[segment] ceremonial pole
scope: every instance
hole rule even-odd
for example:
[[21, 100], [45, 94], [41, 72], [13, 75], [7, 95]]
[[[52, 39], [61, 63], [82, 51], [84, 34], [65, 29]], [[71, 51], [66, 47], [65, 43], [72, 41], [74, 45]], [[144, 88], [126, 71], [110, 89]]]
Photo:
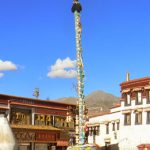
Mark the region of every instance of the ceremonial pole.
[[77, 85], [78, 99], [77, 106], [78, 104], [79, 113], [76, 118], [76, 131], [79, 133], [76, 133], [76, 143], [80, 144], [78, 145], [83, 145], [85, 140], [84, 128], [85, 120], [85, 114], [84, 116], [85, 111], [84, 90], [84, 69], [82, 53], [81, 37], [82, 31], [81, 21], [80, 17], [80, 13], [82, 9], [82, 7], [78, 0], [74, 0], [73, 3], [72, 10], [73, 14], [74, 12], [75, 22], [76, 44], [77, 64]]
[[85, 77], [84, 73], [84, 69], [82, 53], [81, 37], [82, 31], [81, 21], [80, 16], [80, 12], [82, 11], [82, 7], [78, 0], [73, 0], [72, 12], [74, 13], [75, 21], [75, 29], [76, 47], [76, 54], [77, 76], [77, 92], [78, 96], [76, 116], [76, 145], [67, 147], [67, 150], [96, 150], [95, 145], [91, 144], [89, 144], [85, 143], [85, 136], [84, 127], [85, 129], [86, 116], [87, 112], [85, 106], [85, 99], [84, 90], [84, 77]]

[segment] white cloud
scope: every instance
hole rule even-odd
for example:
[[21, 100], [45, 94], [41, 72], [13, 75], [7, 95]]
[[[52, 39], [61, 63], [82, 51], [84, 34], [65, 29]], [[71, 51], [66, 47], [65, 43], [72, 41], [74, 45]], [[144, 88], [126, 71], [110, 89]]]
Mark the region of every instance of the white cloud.
[[71, 60], [68, 56], [67, 58], [63, 60], [59, 59], [57, 59], [55, 64], [52, 66], [51, 67], [52, 70], [58, 70], [68, 68], [75, 68], [76, 66], [76, 61], [74, 60], [75, 61]]
[[4, 75], [3, 71], [10, 71], [17, 70], [18, 69], [16, 65], [10, 61], [4, 61], [0, 60], [0, 72], [1, 70], [0, 74], [0, 78], [2, 78]]
[[4, 75], [4, 73], [0, 73], [0, 77], [1, 79]]
[[0, 60], [0, 71], [4, 71], [13, 70], [17, 70], [17, 66], [13, 63], [10, 61], [4, 61]]
[[71, 60], [68, 56], [67, 58], [63, 60], [59, 59], [56, 60], [55, 64], [50, 67], [50, 70], [47, 75], [49, 77], [54, 78], [58, 77], [59, 78], [72, 78], [76, 77], [77, 74], [75, 69], [76, 67], [76, 62], [75, 60]]

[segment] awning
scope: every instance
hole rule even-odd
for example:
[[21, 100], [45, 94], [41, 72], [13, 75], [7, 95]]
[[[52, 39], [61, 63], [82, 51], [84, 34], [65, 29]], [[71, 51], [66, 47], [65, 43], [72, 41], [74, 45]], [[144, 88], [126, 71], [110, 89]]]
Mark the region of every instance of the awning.
[[87, 124], [87, 127], [95, 127], [100, 125], [100, 123], [95, 123], [91, 124]]
[[144, 89], [150, 89], [150, 85], [146, 86], [145, 85]]
[[104, 121], [103, 123], [106, 125], [110, 123], [110, 121]]
[[111, 140], [111, 138], [105, 138], [104, 141], [106, 142], [110, 142]]
[[9, 110], [9, 108], [7, 107], [0, 107], [0, 109], [5, 110]]
[[142, 109], [144, 109], [144, 111], [150, 111], [150, 107], [146, 107]]
[[137, 108], [139, 109], [135, 109], [134, 112], [142, 112], [144, 110], [141, 108]]
[[131, 113], [131, 109], [127, 110], [123, 110], [122, 112], [123, 114], [130, 113]]
[[129, 87], [128, 89], [125, 89], [120, 92], [124, 93], [130, 92], [130, 91]]
[[117, 119], [116, 121], [117, 123], [120, 122], [120, 119]]
[[118, 119], [114, 120], [111, 120], [111, 123], [115, 123], [116, 121], [116, 123], [121, 121]]
[[66, 146], [64, 147], [68, 146], [68, 141], [62, 141], [64, 140], [60, 141], [62, 140], [58, 141], [57, 142], [57, 146]]
[[115, 120], [111, 120], [111, 123], [115, 123]]
[[37, 130], [48, 130], [55, 131], [59, 131], [61, 130], [52, 126], [48, 126], [36, 125], [21, 125], [11, 124], [11, 126], [10, 124], [11, 128], [16, 129], [24, 129]]
[[138, 88], [134, 88], [133, 91], [141, 91], [142, 89], [142, 87], [136, 87]]

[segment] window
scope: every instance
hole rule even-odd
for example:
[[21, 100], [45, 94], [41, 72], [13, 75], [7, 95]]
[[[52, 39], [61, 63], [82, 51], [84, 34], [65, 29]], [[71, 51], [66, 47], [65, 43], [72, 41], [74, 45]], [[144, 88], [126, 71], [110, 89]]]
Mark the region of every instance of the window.
[[110, 142], [105, 142], [105, 150], [109, 150], [110, 144]]
[[109, 134], [109, 124], [110, 123], [106, 124], [106, 134]]
[[147, 100], [147, 103], [150, 103], [150, 90], [148, 90], [147, 93], [147, 98], [146, 96]]
[[92, 131], [94, 136], [96, 135], [96, 128], [94, 127], [92, 127]]
[[141, 92], [137, 92], [136, 101], [137, 106], [138, 104], [142, 104], [142, 93]]
[[120, 123], [118, 121], [117, 124], [117, 130], [119, 130]]
[[24, 124], [28, 125], [31, 124], [31, 110], [27, 109], [24, 110], [19, 108], [11, 108], [10, 121], [11, 124], [18, 124], [23, 125]]
[[96, 133], [96, 135], [99, 135], [99, 126], [97, 126], [95, 127]]
[[89, 127], [88, 130], [88, 135], [92, 136], [93, 134], [93, 136], [98, 135], [99, 135], [99, 126], [95, 126], [93, 127]]
[[142, 112], [139, 112], [135, 113], [135, 124], [138, 124], [136, 125], [141, 124], [142, 124]]
[[92, 136], [92, 129], [93, 128], [89, 127], [89, 135]]
[[115, 123], [112, 123], [112, 131], [115, 131]]
[[46, 117], [45, 120], [45, 124], [47, 125], [51, 125], [52, 120], [52, 116], [48, 115], [44, 116]]
[[148, 112], [147, 113], [147, 124], [150, 124], [150, 111]]
[[127, 106], [131, 105], [131, 98], [130, 94], [126, 94], [125, 106]]
[[74, 128], [74, 121], [72, 118], [71, 121], [67, 122], [66, 119], [66, 117], [55, 116], [53, 121], [52, 117], [51, 120], [51, 124], [52, 124], [54, 120], [54, 126], [60, 128]]
[[89, 129], [86, 125], [85, 130], [85, 144], [87, 142], [89, 134]]
[[124, 115], [124, 125], [131, 125], [131, 115], [132, 114], [128, 113]]
[[130, 94], [127, 94], [127, 104], [131, 104]]
[[114, 132], [114, 139], [117, 139], [117, 132]]

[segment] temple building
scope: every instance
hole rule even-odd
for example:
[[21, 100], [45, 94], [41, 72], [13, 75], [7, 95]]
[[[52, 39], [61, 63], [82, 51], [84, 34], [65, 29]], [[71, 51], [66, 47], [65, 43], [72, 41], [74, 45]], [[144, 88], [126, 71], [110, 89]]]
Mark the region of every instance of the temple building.
[[88, 142], [91, 143], [95, 143], [101, 147], [101, 150], [118, 150], [116, 149], [123, 150], [150, 150], [150, 95], [150, 77], [146, 77], [138, 79], [132, 80], [130, 80], [128, 76], [126, 81], [120, 84], [121, 89], [121, 93], [120, 104], [118, 104], [112, 108], [109, 109], [111, 110], [107, 113], [101, 114], [100, 115], [89, 118], [89, 122], [87, 123], [88, 133]]
[[8, 119], [16, 141], [16, 145], [15, 150], [56, 150], [54, 149], [61, 150], [66, 149], [69, 143], [68, 143], [70, 136], [74, 137], [75, 135], [75, 117], [73, 111], [74, 110], [76, 109], [76, 105], [71, 104], [67, 104], [54, 101], [39, 100], [37, 99], [23, 97], [0, 94], [0, 114], [5, 114], [5, 115]]

